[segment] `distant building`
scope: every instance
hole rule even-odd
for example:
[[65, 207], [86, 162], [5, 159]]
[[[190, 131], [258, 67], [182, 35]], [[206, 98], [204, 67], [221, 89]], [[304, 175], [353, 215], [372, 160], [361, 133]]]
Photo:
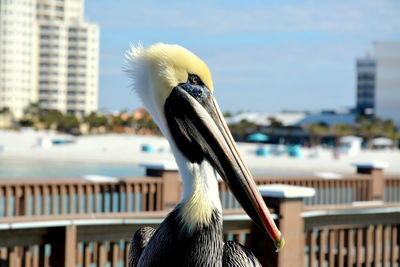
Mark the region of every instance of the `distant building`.
[[375, 115], [380, 118], [393, 120], [398, 125], [400, 125], [400, 41], [394, 42], [378, 42], [374, 43], [373, 57], [367, 56], [363, 58], [357, 59], [357, 99], [356, 110], [358, 114], [369, 115]]
[[301, 120], [296, 124], [299, 126], [306, 126], [312, 124], [320, 124], [328, 126], [332, 126], [336, 124], [355, 125], [356, 123], [356, 118], [355, 114], [347, 113], [326, 112], [322, 112], [320, 113], [310, 114], [310, 115]]
[[144, 108], [139, 108], [133, 111], [133, 117], [135, 120], [139, 120], [146, 116], [146, 114], [148, 114], [147, 110]]
[[375, 59], [371, 58], [369, 55], [364, 58], [357, 59], [356, 66], [357, 78], [356, 76], [357, 88], [357, 96], [356, 113], [364, 115], [373, 115], [375, 106], [374, 107], [375, 95], [375, 76], [376, 68]]
[[84, 22], [84, 0], [78, 0], [61, 1], [57, 0], [18, 0], [14, 1], [0, 0], [0, 100], [0, 109], [7, 106], [17, 118], [21, 117], [25, 108], [32, 102], [38, 102], [42, 109], [55, 109], [64, 113], [75, 114], [87, 114], [98, 109], [98, 92], [99, 30], [96, 24]]
[[28, 0], [18, 0], [14, 1], [0, 0], [0, 110], [7, 107], [15, 116], [21, 117], [24, 109], [29, 103], [37, 101], [37, 66], [37, 45], [36, 22], [36, 1]]
[[393, 120], [400, 127], [400, 41], [396, 42], [375, 42], [374, 47], [376, 62], [376, 82], [375, 105], [375, 114], [380, 118]]
[[260, 126], [265, 126], [267, 127], [271, 125], [271, 119], [274, 119], [281, 123], [285, 127], [299, 127], [306, 126], [312, 124], [322, 124], [327, 126], [331, 126], [337, 124], [356, 125], [356, 116], [347, 109], [337, 110], [324, 110], [316, 112], [291, 111], [289, 112], [287, 111], [275, 113], [242, 112], [226, 119], [227, 124], [235, 124], [239, 123], [244, 120], [251, 122]]
[[299, 121], [306, 117], [308, 113], [300, 111], [281, 111], [283, 112], [271, 113], [247, 112], [242, 112], [235, 115], [231, 117], [226, 118], [227, 124], [235, 124], [239, 123], [244, 120], [250, 122], [254, 123], [260, 126], [269, 126], [272, 120], [275, 120], [279, 122], [284, 126], [288, 126], [295, 125]]
[[[238, 124], [244, 120], [256, 124], [258, 127], [257, 132], [269, 135], [268, 143], [277, 144], [307, 144], [310, 139], [310, 133], [307, 129], [308, 126], [312, 124], [319, 124], [327, 126], [333, 126], [337, 124], [354, 125], [356, 124], [356, 114], [351, 113], [349, 109], [341, 108], [343, 109], [331, 110], [326, 110], [310, 112], [298, 111], [287, 111], [275, 113], [242, 112], [226, 119], [227, 124], [230, 125]], [[240, 135], [235, 135], [235, 131], [233, 132], [234, 137], [238, 140], [246, 140]], [[325, 142], [333, 143], [334, 137], [327, 137]], [[274, 126], [272, 122], [275, 120], [281, 126]], [[248, 132], [247, 134], [255, 133], [253, 132]]]

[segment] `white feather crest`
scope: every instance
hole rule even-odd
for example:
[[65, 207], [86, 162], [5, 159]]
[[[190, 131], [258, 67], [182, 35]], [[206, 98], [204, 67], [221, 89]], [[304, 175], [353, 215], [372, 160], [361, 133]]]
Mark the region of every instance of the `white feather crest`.
[[131, 41], [130, 44], [130, 49], [125, 52], [125, 61], [124, 70], [129, 76], [132, 80], [134, 89], [137, 89], [135, 85], [137, 84], [137, 79], [140, 77], [136, 77], [139, 75], [141, 67], [140, 61], [141, 61], [144, 49], [144, 48], [141, 42], [138, 42], [138, 44], [136, 47]]
[[131, 41], [130, 44], [130, 50], [126, 51], [125, 55], [127, 62], [135, 62], [136, 59], [140, 57], [141, 54], [144, 49], [143, 44], [139, 41], [136, 47]]
[[132, 82], [131, 86], [132, 86], [134, 93], [135, 91], [143, 103], [146, 109], [151, 113], [153, 108], [152, 98], [150, 97], [148, 88], [149, 86], [149, 76], [147, 64], [144, 56], [145, 54], [145, 49], [140, 41], [139, 41], [136, 47], [131, 41], [130, 45], [130, 49], [126, 51], [125, 56], [125, 61], [124, 70], [128, 75]]

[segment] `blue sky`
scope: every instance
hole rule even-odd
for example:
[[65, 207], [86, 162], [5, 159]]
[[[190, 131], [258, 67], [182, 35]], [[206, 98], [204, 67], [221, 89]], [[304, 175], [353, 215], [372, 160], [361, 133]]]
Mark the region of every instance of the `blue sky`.
[[100, 107], [111, 110], [132, 109], [139, 107], [141, 103], [129, 87], [130, 81], [122, 71], [124, 63], [124, 53], [130, 42], [136, 43], [140, 41], [146, 46], [156, 42], [174, 43], [182, 45], [194, 52], [206, 62], [212, 71], [216, 96], [222, 110], [238, 111], [243, 110], [270, 112], [285, 110], [312, 110], [353, 106], [355, 102], [355, 58], [363, 56], [372, 50], [374, 41], [400, 40], [400, 0], [309, 1], [305, 0], [270, 1], [244, 0], [199, 1], [167, 0], [134, 1], [130, 0], [86, 0], [86, 18], [99, 24], [101, 32], [100, 55]]

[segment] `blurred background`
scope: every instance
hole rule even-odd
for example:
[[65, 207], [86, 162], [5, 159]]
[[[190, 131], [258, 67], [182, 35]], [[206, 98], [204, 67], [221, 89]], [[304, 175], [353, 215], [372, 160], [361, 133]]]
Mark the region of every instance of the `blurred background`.
[[[122, 71], [126, 66], [125, 55], [130, 43], [148, 46], [156, 42], [177, 43], [193, 51], [207, 63], [212, 71], [217, 99], [236, 140], [254, 145], [240, 145], [249, 157], [259, 155], [248, 164], [254, 169], [288, 169], [285, 156], [321, 160], [320, 170], [352, 171], [351, 161], [374, 160], [399, 161], [400, 89], [400, 4], [396, 1], [272, 1], [116, 1], [69, 0], [39, 1], [1, 1], [0, 62], [0, 128], [0, 156], [3, 160], [0, 164], [1, 174], [16, 176], [30, 174], [41, 175], [35, 171], [37, 164], [23, 164], [25, 169], [21, 174], [19, 160], [78, 161], [88, 163], [121, 163], [136, 166], [143, 158], [137, 156], [147, 144], [154, 152], [149, 158], [170, 159], [170, 152], [163, 139], [155, 138], [161, 134], [131, 88], [130, 78]], [[398, 164], [391, 164], [388, 171], [400, 171]], [[74, 175], [95, 171], [82, 166], [82, 173], [70, 172]], [[132, 133], [141, 137], [121, 135], [117, 137], [114, 133]], [[101, 165], [99, 173], [110, 174]], [[16, 159], [12, 164], [4, 160]], [[290, 156], [288, 150], [297, 152]]]
[[[97, 213], [152, 211], [165, 208], [152, 205], [159, 195], [145, 195], [159, 190], [134, 187], [148, 173], [148, 163], [158, 162], [161, 169], [175, 171], [174, 159], [168, 144], [132, 89], [130, 77], [123, 71], [126, 67], [125, 54], [131, 44], [147, 46], [157, 42], [179, 44], [194, 52], [207, 63], [212, 72], [216, 98], [241, 152], [259, 184], [273, 182], [310, 187], [315, 194], [303, 205], [347, 205], [346, 210], [358, 202], [376, 205], [381, 215], [388, 211], [388, 203], [398, 209], [400, 194], [400, 3], [396, 0], [313, 1], [309, 0], [269, 1], [192, 1], [23, 0], [0, 0], [0, 227], [10, 225], [7, 217], [52, 215], [56, 216], [74, 213]], [[344, 219], [342, 228], [305, 227], [305, 265], [314, 266], [346, 261], [349, 266], [378, 262], [399, 265], [399, 210], [398, 217], [389, 223], [362, 217]], [[17, 266], [10, 259], [34, 261], [35, 245], [28, 248], [17, 241], [6, 246], [0, 245], [0, 265]], [[78, 243], [77, 266], [84, 266], [84, 248], [96, 255], [97, 244], [112, 254], [108, 238], [104, 243]], [[371, 257], [372, 231], [378, 239], [387, 238], [387, 249]], [[45, 262], [52, 259], [51, 242], [40, 244], [37, 249]], [[233, 237], [245, 244], [251, 230], [226, 233], [226, 237]], [[130, 197], [140, 199], [139, 210], [115, 203], [129, 202]], [[322, 250], [331, 232], [335, 254]], [[124, 263], [122, 254], [128, 241], [118, 243], [122, 267]], [[223, 208], [238, 208], [230, 197]], [[358, 228], [350, 228], [350, 221], [366, 222]], [[130, 189], [119, 187], [119, 183], [132, 183]], [[99, 189], [91, 183], [99, 183]]]

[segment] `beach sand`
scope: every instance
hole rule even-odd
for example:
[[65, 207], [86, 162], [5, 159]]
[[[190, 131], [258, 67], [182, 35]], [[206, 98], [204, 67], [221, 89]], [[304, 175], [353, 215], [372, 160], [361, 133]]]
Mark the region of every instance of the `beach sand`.
[[[71, 139], [70, 136], [56, 134], [52, 132], [36, 131], [28, 128], [20, 131], [0, 130], [0, 159], [33, 160], [78, 162], [91, 162], [113, 164], [126, 164], [135, 165], [152, 162], [156, 160], [174, 160], [168, 143], [166, 139], [162, 137], [133, 135], [129, 134], [114, 134], [92, 135], [73, 137], [74, 142], [69, 144], [50, 145], [51, 140], [58, 140]], [[265, 171], [299, 173], [332, 172], [344, 174], [355, 173], [355, 167], [351, 164], [375, 161], [389, 162], [389, 167], [385, 170], [386, 174], [395, 175], [400, 174], [400, 151], [374, 151], [370, 150], [362, 151], [354, 156], [341, 155], [339, 159], [335, 159], [331, 150], [327, 149], [318, 149], [318, 156], [314, 158], [316, 149], [301, 148], [302, 158], [291, 158], [285, 153], [279, 156], [271, 155], [264, 157], [257, 156], [254, 151], [261, 145], [246, 143], [238, 143], [238, 147], [250, 169], [259, 172]], [[153, 152], [142, 152], [142, 145], [147, 145], [153, 148]], [[266, 150], [272, 150], [271, 146], [265, 145]], [[281, 151], [285, 151], [285, 147], [280, 147]]]

